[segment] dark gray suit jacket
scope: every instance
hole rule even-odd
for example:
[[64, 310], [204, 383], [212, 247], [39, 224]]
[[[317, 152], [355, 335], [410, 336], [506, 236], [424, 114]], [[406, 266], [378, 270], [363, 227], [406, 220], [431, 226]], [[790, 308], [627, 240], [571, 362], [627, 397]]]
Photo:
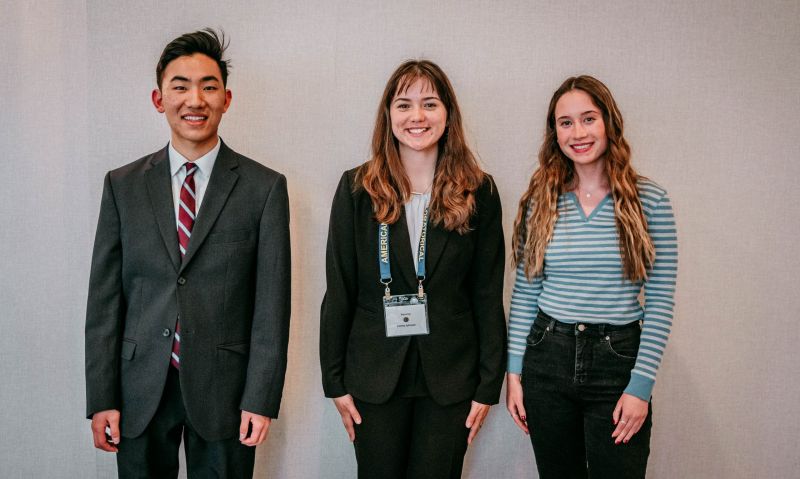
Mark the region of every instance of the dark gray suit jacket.
[[[497, 404], [505, 372], [505, 350], [506, 330], [502, 299], [505, 259], [500, 198], [493, 180], [488, 176], [475, 193], [477, 209], [470, 220], [471, 230], [463, 235], [433, 224], [428, 227], [425, 291], [428, 295], [429, 334], [417, 337], [421, 366], [428, 391], [437, 404], [446, 405], [469, 399], [485, 404]], [[362, 188], [354, 190], [355, 169], [343, 174], [333, 202], [328, 237], [326, 267], [327, 289], [321, 308], [320, 349], [323, 389], [327, 397], [338, 397], [348, 393], [364, 401], [379, 404], [388, 400], [396, 388], [411, 341], [410, 337], [386, 337], [382, 298], [384, 294], [378, 263], [378, 226], [369, 194]], [[392, 275], [391, 294], [417, 293], [417, 283], [405, 212], [402, 208], [400, 220], [390, 226], [390, 260]]]
[[106, 409], [120, 409], [122, 436], [135, 437], [142, 433], [156, 411], [166, 381], [176, 320], [180, 317], [182, 334], [180, 381], [188, 418], [199, 434], [208, 441], [237, 436], [241, 410], [277, 418], [286, 369], [290, 308], [290, 257], [288, 195], [284, 176], [232, 151], [223, 142], [213, 169], [184, 260], [180, 260], [167, 147], [106, 174], [92, 261], [85, 330], [86, 354], [87, 416]]

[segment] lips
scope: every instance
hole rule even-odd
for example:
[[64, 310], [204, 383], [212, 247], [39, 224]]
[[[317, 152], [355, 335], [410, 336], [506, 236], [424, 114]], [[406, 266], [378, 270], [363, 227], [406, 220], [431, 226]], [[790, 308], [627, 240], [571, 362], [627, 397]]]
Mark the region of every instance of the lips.
[[591, 142], [589, 143], [582, 143], [570, 145], [570, 148], [577, 153], [584, 153], [588, 151], [593, 145], [595, 143]]
[[412, 135], [420, 135], [424, 133], [430, 129], [430, 128], [425, 127], [423, 128], [410, 128], [405, 130]]
[[208, 116], [192, 114], [188, 114], [186, 115], [182, 115], [181, 118], [182, 119], [190, 123], [197, 124], [201, 123], [207, 120]]

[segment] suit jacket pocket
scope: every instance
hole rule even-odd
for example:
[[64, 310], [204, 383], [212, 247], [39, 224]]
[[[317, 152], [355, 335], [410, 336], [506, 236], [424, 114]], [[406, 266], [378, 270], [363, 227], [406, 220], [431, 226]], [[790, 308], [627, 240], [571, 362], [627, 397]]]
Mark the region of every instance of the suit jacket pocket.
[[229, 343], [218, 345], [216, 349], [230, 351], [238, 354], [247, 355], [249, 351], [249, 342], [238, 342], [234, 343]]
[[134, 356], [134, 352], [137, 344], [131, 340], [123, 340], [121, 348], [121, 358], [128, 360], [132, 360]]

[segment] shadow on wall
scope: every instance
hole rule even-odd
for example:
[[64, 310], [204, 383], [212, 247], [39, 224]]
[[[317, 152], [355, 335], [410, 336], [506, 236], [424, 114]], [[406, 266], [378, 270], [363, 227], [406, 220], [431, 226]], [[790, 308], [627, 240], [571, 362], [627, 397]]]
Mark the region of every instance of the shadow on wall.
[[529, 437], [518, 428], [510, 417], [505, 405], [505, 384], [500, 396], [500, 402], [492, 407], [480, 433], [468, 450], [465, 459], [463, 473], [464, 479], [509, 478], [537, 478], [534, 456]]
[[331, 463], [323, 462], [317, 466], [318, 459], [297, 448], [298, 438], [305, 444], [315, 444], [316, 449], [326, 455], [327, 442], [333, 439], [322, 436], [321, 432], [332, 430], [321, 422], [325, 415], [332, 413], [337, 419], [339, 415], [327, 408], [329, 400], [323, 397], [318, 356], [319, 312], [323, 291], [308, 284], [324, 283], [324, 278], [309, 277], [307, 271], [324, 275], [324, 266], [320, 271], [319, 264], [324, 265], [324, 247], [320, 247], [319, 237], [300, 233], [315, 231], [320, 224], [327, 225], [327, 207], [323, 208], [324, 213], [314, 210], [313, 189], [291, 179], [290, 172], [283, 172], [287, 175], [291, 209], [290, 229], [292, 254], [292, 309], [288, 355], [288, 362], [279, 420], [273, 421], [267, 441], [257, 449], [254, 477], [333, 477], [324, 473]]
[[[671, 342], [668, 361], [668, 374], [660, 375], [659, 379], [665, 387], [660, 394], [657, 388], [653, 398], [654, 428], [651, 443], [651, 454], [648, 467], [648, 478], [723, 478], [730, 479], [754, 477], [746, 471], [737, 471], [726, 456], [723, 445], [718, 437], [732, 426], [715, 423], [714, 419], [720, 415], [716, 412], [720, 405], [703, 399], [700, 395], [701, 390], [694, 378], [698, 373], [696, 361], [688, 361], [693, 355], [687, 348], [682, 349], [678, 342]], [[687, 450], [693, 455], [687, 457]]]

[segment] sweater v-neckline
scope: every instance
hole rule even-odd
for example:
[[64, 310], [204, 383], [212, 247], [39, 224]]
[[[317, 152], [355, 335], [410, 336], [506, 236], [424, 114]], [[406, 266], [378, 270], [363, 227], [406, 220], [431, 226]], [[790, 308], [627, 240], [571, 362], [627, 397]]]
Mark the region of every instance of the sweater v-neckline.
[[610, 192], [606, 194], [600, 202], [593, 208], [591, 212], [587, 215], [582, 206], [578, 197], [574, 192], [571, 191], [567, 194], [571, 196], [573, 202], [581, 217], [584, 223], [588, 223], [595, 217], [598, 212], [609, 200], [611, 196]]

